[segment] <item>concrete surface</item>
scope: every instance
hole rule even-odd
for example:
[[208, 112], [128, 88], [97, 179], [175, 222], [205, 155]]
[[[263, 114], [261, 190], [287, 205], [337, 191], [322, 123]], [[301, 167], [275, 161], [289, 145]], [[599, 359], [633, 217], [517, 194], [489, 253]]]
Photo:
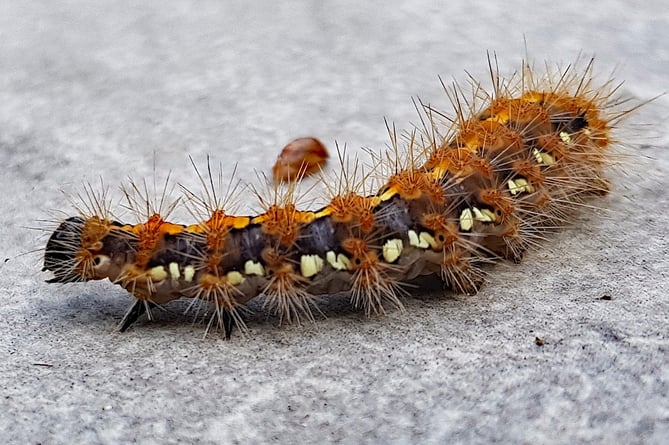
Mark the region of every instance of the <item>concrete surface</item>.
[[[502, 72], [516, 70], [527, 48], [533, 60], [569, 63], [581, 52], [597, 57], [596, 72], [626, 80], [621, 92], [641, 102], [667, 90], [669, 25], [666, 2], [580, 1], [542, 2], [335, 2], [103, 1], [7, 1], [0, 3], [0, 237], [4, 245], [0, 279], [0, 443], [28, 443], [638, 443], [669, 443], [669, 265], [666, 241], [669, 180], [669, 97], [663, 96], [644, 108], [617, 133], [631, 155], [622, 171], [613, 172], [614, 191], [539, 250], [531, 252], [521, 265], [502, 264], [494, 269], [487, 287], [475, 298], [425, 293], [406, 301], [407, 311], [369, 320], [336, 301], [324, 309], [328, 318], [306, 326], [277, 326], [278, 320], [258, 310], [248, 321], [250, 333], [227, 342], [215, 337], [202, 338], [203, 328], [178, 304], [122, 334], [114, 330], [131, 301], [124, 290], [109, 283], [63, 286], [47, 285], [39, 263], [48, 232], [29, 229], [54, 227], [49, 221], [74, 213], [66, 198], [102, 177], [115, 196], [126, 177], [153, 179], [163, 180], [170, 169], [173, 180], [194, 188], [197, 182], [188, 160], [189, 154], [202, 165], [208, 153], [230, 173], [238, 161], [238, 176], [256, 184], [254, 170], [267, 172], [283, 144], [306, 134], [357, 151], [361, 147], [383, 148], [387, 142], [383, 117], [406, 129], [416, 120], [411, 96], [448, 110], [437, 76], [467, 81], [465, 70], [486, 79], [486, 50], [496, 51]], [[246, 190], [241, 206], [253, 198]]]

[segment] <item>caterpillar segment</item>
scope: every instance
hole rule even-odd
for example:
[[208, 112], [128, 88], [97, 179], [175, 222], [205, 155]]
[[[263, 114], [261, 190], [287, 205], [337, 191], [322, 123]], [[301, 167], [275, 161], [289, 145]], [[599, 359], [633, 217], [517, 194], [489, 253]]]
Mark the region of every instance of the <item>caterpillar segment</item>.
[[[210, 303], [215, 311], [207, 327], [221, 327], [228, 338], [234, 325], [245, 328], [240, 311], [254, 297], [261, 296], [283, 322], [298, 323], [303, 319], [312, 320], [319, 307], [313, 297], [348, 292], [353, 305], [369, 315], [383, 314], [388, 307], [401, 309], [406, 284], [419, 282], [422, 276], [435, 275], [456, 292], [474, 294], [484, 283], [488, 264], [504, 258], [519, 263], [525, 251], [564, 224], [589, 196], [607, 193], [608, 186], [602, 174], [610, 163], [611, 128], [626, 111], [612, 117], [609, 108], [617, 105], [612, 97], [615, 87], [592, 88], [589, 65], [582, 77], [570, 68], [542, 83], [530, 72], [524, 72], [517, 88], [493, 74], [493, 93], [476, 90], [488, 105], [478, 112], [455, 92], [449, 95], [457, 111], [444, 137], [435, 116], [444, 116], [427, 107], [421, 119], [428, 121], [419, 145], [413, 132], [403, 154], [393, 129], [390, 136], [395, 151], [388, 155], [385, 167], [391, 174], [376, 194], [365, 194], [344, 170], [337, 186], [325, 184], [330, 192], [329, 203], [317, 211], [298, 210], [292, 192], [264, 205], [263, 213], [251, 217], [228, 214], [216, 193], [210, 168], [208, 184], [195, 168], [208, 192], [199, 201], [203, 221], [187, 226], [171, 223], [149, 206], [146, 221], [135, 225], [121, 224], [92, 205], [60, 224], [47, 243], [43, 267], [54, 275], [49, 281], [62, 283], [106, 279], [125, 287], [137, 300], [120, 325], [123, 330], [153, 308], [183, 297]], [[186, 202], [195, 196], [188, 192]]]

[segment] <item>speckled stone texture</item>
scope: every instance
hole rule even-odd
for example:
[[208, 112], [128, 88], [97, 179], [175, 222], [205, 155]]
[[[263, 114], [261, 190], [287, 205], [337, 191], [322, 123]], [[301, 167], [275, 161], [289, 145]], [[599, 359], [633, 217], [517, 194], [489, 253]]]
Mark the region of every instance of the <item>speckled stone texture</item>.
[[[437, 75], [447, 84], [454, 78], [466, 86], [467, 74], [486, 80], [486, 50], [496, 51], [502, 73], [516, 70], [527, 51], [540, 68], [545, 61], [569, 63], [581, 52], [597, 56], [596, 71], [605, 78], [615, 66], [623, 94], [642, 102], [667, 90], [669, 23], [665, 2], [592, 1], [472, 3], [467, 1], [356, 2], [76, 1], [5, 1], [0, 4], [0, 236], [3, 242], [0, 282], [0, 436], [2, 443], [340, 443], [344, 444], [479, 443], [669, 443], [669, 264], [666, 241], [669, 180], [669, 98], [662, 96], [640, 110], [617, 134], [630, 155], [612, 176], [613, 191], [518, 265], [499, 264], [486, 287], [473, 298], [417, 289], [404, 311], [369, 320], [338, 298], [323, 307], [327, 318], [305, 326], [282, 326], [255, 304], [247, 336], [235, 335], [229, 343], [213, 335], [203, 340], [204, 326], [183, 313], [188, 304], [174, 304], [121, 335], [115, 328], [131, 301], [124, 290], [107, 282], [72, 286], [47, 285], [39, 264], [47, 233], [31, 229], [74, 213], [67, 199], [89, 181], [97, 188], [101, 176], [115, 197], [126, 177], [162, 181], [171, 169], [173, 180], [196, 190], [198, 184], [187, 155], [203, 165], [207, 154], [249, 184], [258, 184], [254, 170], [267, 173], [283, 145], [299, 136], [316, 136], [334, 151], [335, 142], [364, 157], [360, 147], [383, 149], [388, 142], [383, 117], [404, 129], [418, 123], [411, 96], [451, 112]], [[240, 192], [239, 209], [254, 208], [251, 190]], [[307, 206], [319, 195], [318, 188], [303, 198]]]

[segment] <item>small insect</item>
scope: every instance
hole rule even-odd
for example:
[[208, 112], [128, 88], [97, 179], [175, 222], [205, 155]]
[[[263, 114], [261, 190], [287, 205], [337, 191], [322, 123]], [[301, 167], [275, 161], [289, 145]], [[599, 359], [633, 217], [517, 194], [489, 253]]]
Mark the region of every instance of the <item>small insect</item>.
[[[79, 214], [60, 222], [45, 246], [44, 268], [54, 275], [48, 282], [63, 283], [108, 279], [126, 289], [136, 300], [121, 323], [122, 331], [158, 306], [183, 297], [212, 306], [214, 312], [207, 327], [221, 327], [229, 338], [234, 325], [245, 330], [242, 311], [248, 301], [259, 296], [285, 322], [313, 320], [318, 308], [313, 297], [348, 292], [352, 305], [369, 315], [382, 314], [389, 308], [402, 310], [408, 287], [434, 275], [455, 292], [474, 294], [484, 284], [490, 264], [503, 260], [519, 262], [527, 249], [546, 241], [548, 234], [572, 220], [589, 198], [609, 192], [605, 169], [616, 162], [614, 129], [635, 108], [624, 108], [626, 101], [618, 97], [616, 83], [593, 84], [591, 60], [582, 70], [572, 67], [542, 74], [527, 66], [506, 81], [491, 64], [492, 91], [474, 83], [474, 97], [455, 86], [445, 89], [454, 109], [453, 116], [426, 106], [419, 115], [423, 125], [402, 137], [390, 130], [392, 149], [376, 163], [377, 172], [387, 173], [385, 185], [370, 193], [345, 167], [335, 184], [324, 182], [330, 193], [328, 204], [317, 210], [299, 210], [292, 192], [264, 201], [262, 214], [239, 216], [227, 209], [209, 168], [208, 177], [198, 174], [205, 190], [203, 199], [184, 199], [201, 203], [200, 210], [190, 212], [203, 218], [187, 226], [167, 221], [171, 208], [149, 205], [149, 195], [126, 193], [129, 208], [143, 209], [139, 224], [116, 222], [104, 192], [87, 189], [87, 202], [79, 206]], [[325, 147], [314, 138], [297, 139], [285, 147], [274, 169], [275, 180], [285, 181], [318, 171], [327, 157]]]

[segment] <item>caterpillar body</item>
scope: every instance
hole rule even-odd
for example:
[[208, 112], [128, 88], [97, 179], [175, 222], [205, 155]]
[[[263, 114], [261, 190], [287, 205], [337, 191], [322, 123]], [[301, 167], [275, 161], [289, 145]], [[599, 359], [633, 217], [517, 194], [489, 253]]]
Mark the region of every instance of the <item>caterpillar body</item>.
[[344, 175], [332, 189], [329, 203], [319, 210], [299, 210], [290, 192], [265, 205], [264, 213], [253, 216], [229, 215], [218, 199], [201, 200], [207, 217], [189, 226], [169, 222], [159, 211], [150, 210], [146, 220], [138, 224], [125, 224], [115, 220], [97, 197], [78, 215], [62, 221], [46, 243], [44, 269], [53, 273], [52, 284], [107, 279], [127, 289], [136, 300], [119, 327], [124, 331], [145, 312], [150, 318], [152, 308], [182, 297], [209, 302], [214, 309], [210, 324], [223, 328], [228, 338], [234, 325], [245, 328], [240, 309], [250, 300], [260, 295], [286, 323], [314, 318], [314, 296], [348, 292], [352, 303], [369, 315], [383, 313], [388, 306], [401, 309], [407, 283], [420, 283], [423, 276], [435, 275], [456, 292], [475, 293], [485, 281], [486, 264], [502, 259], [520, 262], [525, 250], [562, 225], [589, 196], [608, 193], [605, 169], [614, 162], [612, 129], [631, 110], [622, 110], [613, 81], [594, 87], [590, 62], [581, 72], [573, 67], [540, 77], [525, 64], [519, 74], [505, 81], [491, 66], [493, 87], [490, 93], [475, 83], [473, 96], [468, 97], [457, 87], [446, 89], [456, 113], [451, 119], [427, 106], [420, 116], [425, 128], [411, 132], [402, 144], [391, 131], [394, 150], [387, 155], [390, 174], [381, 189], [369, 196]]

